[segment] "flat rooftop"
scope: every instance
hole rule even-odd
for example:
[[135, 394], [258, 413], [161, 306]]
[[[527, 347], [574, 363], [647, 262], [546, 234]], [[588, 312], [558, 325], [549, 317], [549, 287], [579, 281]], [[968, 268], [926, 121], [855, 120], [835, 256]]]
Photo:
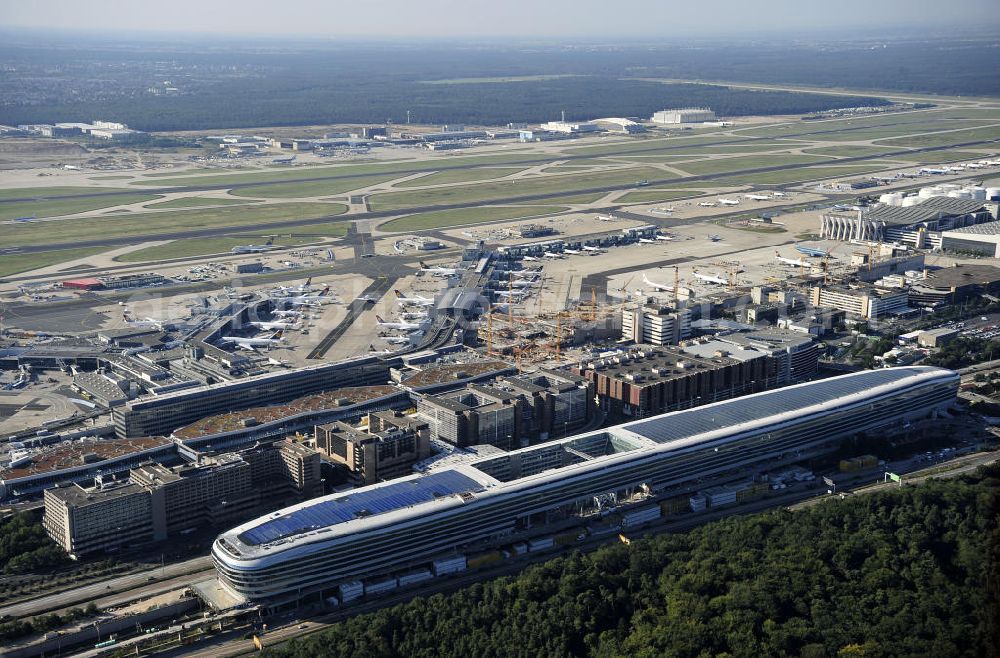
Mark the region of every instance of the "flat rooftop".
[[0, 480], [11, 480], [83, 466], [126, 456], [130, 454], [173, 444], [169, 439], [162, 437], [140, 437], [138, 438], [67, 441], [40, 449], [35, 453], [30, 462], [17, 467], [0, 469]]
[[677, 348], [667, 347], [644, 347], [618, 355], [585, 361], [581, 371], [595, 371], [604, 376], [616, 379], [634, 378], [634, 385], [648, 385], [667, 380], [685, 377], [700, 371], [710, 371], [737, 363], [737, 359], [725, 356], [702, 356], [686, 353]]
[[[390, 385], [376, 385], [374, 386], [348, 387], [322, 393], [300, 397], [287, 404], [257, 407], [207, 417], [174, 431], [173, 436], [182, 439], [192, 439], [269, 423], [302, 413], [332, 409], [360, 403], [402, 391], [398, 388]], [[252, 425], [245, 425], [246, 420], [251, 420]], [[349, 404], [344, 406], [343, 400]]]
[[437, 364], [431, 365], [402, 380], [401, 384], [408, 387], [417, 388], [451, 382], [458, 382], [465, 379], [487, 375], [494, 372], [498, 373], [511, 369], [512, 365], [506, 362], [498, 360], [485, 360], [483, 361], [472, 361], [461, 363]]

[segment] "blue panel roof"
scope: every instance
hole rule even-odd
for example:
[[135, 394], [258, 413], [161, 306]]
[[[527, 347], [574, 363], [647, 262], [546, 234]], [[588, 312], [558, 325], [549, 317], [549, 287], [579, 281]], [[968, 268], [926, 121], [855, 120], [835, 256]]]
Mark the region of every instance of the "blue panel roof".
[[267, 520], [239, 535], [239, 539], [248, 545], [258, 545], [353, 520], [384, 513], [437, 499], [441, 497], [466, 492], [482, 491], [484, 487], [477, 481], [457, 471], [442, 471], [412, 479], [404, 480], [381, 486], [363, 489], [300, 508], [287, 514]]
[[[774, 390], [688, 410], [670, 413], [649, 419], [626, 424], [622, 427], [658, 443], [665, 443], [721, 428], [744, 423], [763, 422], [771, 416], [793, 411], [817, 404], [832, 404], [844, 396], [865, 391], [877, 386], [893, 383], [906, 384], [907, 379], [936, 369], [925, 367], [901, 367], [895, 368], [864, 371], [845, 376], [816, 381], [802, 385]], [[944, 370], [939, 370], [942, 377], [953, 377], [954, 373]]]

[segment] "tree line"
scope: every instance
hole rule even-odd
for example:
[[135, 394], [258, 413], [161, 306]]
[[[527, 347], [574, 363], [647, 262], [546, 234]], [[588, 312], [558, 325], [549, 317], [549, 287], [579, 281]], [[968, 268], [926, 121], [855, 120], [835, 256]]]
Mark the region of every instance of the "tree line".
[[436, 595], [344, 621], [325, 631], [264, 651], [271, 658], [305, 658], [347, 656], [354, 658], [523, 657], [803, 656], [808, 657], [995, 656], [1000, 643], [998, 596], [998, 534], [1000, 470], [994, 468], [963, 479], [934, 481], [875, 494], [827, 502], [798, 512], [779, 511], [717, 521], [684, 534], [662, 534], [586, 554], [574, 553], [531, 568], [517, 576], [487, 581], [448, 595]]

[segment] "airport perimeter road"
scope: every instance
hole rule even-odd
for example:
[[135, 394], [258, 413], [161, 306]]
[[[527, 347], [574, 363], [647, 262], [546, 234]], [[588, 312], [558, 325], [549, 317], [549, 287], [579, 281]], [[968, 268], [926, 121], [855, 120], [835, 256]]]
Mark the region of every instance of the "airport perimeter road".
[[93, 602], [101, 608], [115, 605], [144, 596], [181, 587], [210, 576], [214, 573], [210, 556], [203, 556], [182, 562], [168, 565], [162, 568], [158, 566], [144, 571], [107, 580], [0, 608], [0, 616], [20, 618], [87, 604]]

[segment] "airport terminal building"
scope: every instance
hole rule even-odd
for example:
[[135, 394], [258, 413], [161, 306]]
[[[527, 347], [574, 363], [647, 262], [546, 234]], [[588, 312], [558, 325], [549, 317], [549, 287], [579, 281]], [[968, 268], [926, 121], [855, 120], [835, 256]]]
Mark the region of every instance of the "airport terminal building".
[[241, 598], [272, 605], [339, 593], [345, 603], [350, 592], [376, 592], [440, 575], [474, 551], [519, 542], [551, 541], [552, 533], [571, 524], [581, 527], [600, 520], [609, 500], [626, 515], [631, 508], [624, 501], [665, 496], [678, 487], [701, 478], [743, 477], [831, 453], [848, 437], [863, 433], [893, 434], [915, 420], [934, 416], [955, 403], [959, 379], [957, 373], [932, 367], [901, 367], [854, 373], [678, 411], [519, 450], [443, 465], [433, 471], [307, 501], [272, 513], [221, 534], [214, 543], [212, 553], [221, 585]]

